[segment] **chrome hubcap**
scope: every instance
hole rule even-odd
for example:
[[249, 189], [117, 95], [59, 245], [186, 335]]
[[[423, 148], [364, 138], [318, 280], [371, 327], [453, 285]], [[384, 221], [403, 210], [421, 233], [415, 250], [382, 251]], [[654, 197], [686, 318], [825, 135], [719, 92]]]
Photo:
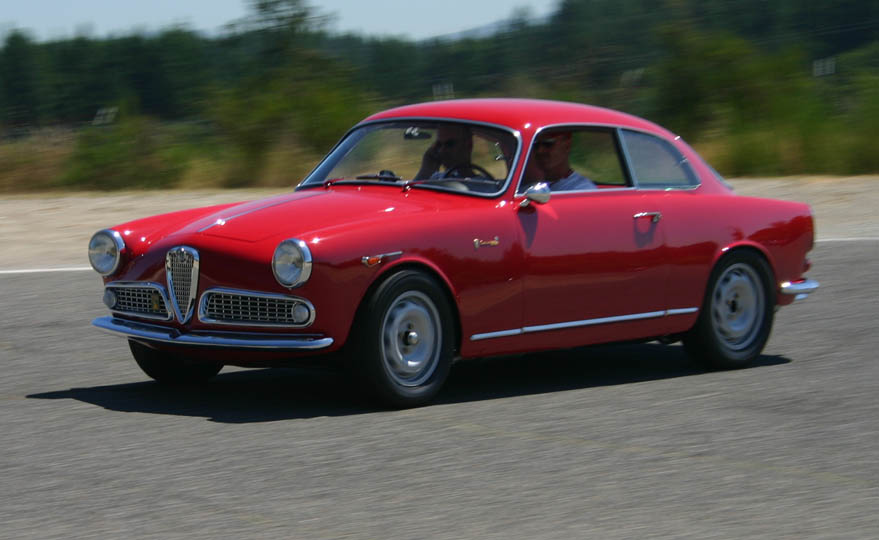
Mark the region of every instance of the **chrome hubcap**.
[[407, 291], [395, 299], [386, 314], [381, 327], [382, 347], [382, 357], [389, 374], [399, 384], [405, 386], [417, 386], [423, 384], [433, 373], [437, 365], [440, 353], [441, 330], [439, 314], [432, 300], [423, 293], [416, 291]]
[[408, 331], [404, 336], [403, 342], [407, 346], [413, 346], [417, 345], [419, 341], [419, 337], [416, 331]]
[[711, 312], [715, 334], [724, 345], [734, 351], [746, 349], [754, 342], [760, 330], [765, 314], [765, 294], [759, 277], [750, 265], [739, 263], [727, 268], [716, 283], [712, 295]]

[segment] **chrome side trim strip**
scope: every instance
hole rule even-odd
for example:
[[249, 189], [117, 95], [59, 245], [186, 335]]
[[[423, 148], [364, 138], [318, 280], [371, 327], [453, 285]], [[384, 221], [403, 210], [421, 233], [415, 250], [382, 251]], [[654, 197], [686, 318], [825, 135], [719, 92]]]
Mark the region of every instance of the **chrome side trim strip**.
[[656, 311], [646, 313], [618, 316], [600, 318], [543, 325], [524, 327], [523, 329], [525, 333], [545, 331], [578, 327], [620, 322], [662, 317], [666, 314], [666, 311]]
[[817, 281], [810, 279], [806, 279], [802, 281], [792, 282], [783, 282], [780, 286], [780, 293], [788, 295], [795, 295], [795, 301], [807, 298], [809, 294], [818, 289], [820, 285]]
[[670, 316], [671, 315], [679, 315], [695, 313], [699, 311], [699, 308], [693, 307], [689, 308], [671, 309], [666, 311], [666, 315]]
[[471, 335], [471, 341], [479, 341], [479, 340], [510, 336], [519, 335], [523, 333], [523, 329], [516, 329], [512, 330], [509, 330], [478, 334]]
[[515, 329], [479, 334], [475, 334], [470, 337], [471, 341], [476, 341], [494, 338], [514, 336], [523, 334], [596, 325], [639, 320], [669, 316], [689, 314], [698, 312], [699, 309], [695, 307], [689, 308], [680, 308], [635, 314], [599, 318], [542, 325], [528, 326], [519, 329]]
[[334, 340], [329, 337], [316, 337], [276, 334], [217, 332], [203, 332], [183, 333], [173, 328], [125, 320], [108, 316], [95, 319], [92, 324], [101, 330], [116, 335], [120, 335], [138, 341], [162, 343], [184, 346], [210, 347], [217, 348], [283, 351], [314, 351], [326, 348], [333, 344]]

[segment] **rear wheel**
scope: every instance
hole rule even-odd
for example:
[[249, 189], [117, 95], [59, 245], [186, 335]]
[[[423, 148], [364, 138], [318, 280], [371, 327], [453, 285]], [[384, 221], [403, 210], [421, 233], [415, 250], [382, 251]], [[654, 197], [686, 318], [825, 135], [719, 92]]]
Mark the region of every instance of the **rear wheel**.
[[396, 407], [411, 407], [424, 404], [435, 396], [448, 376], [454, 349], [455, 336], [452, 312], [442, 290], [433, 278], [421, 272], [405, 270], [393, 275], [380, 285], [363, 306], [354, 330], [352, 345], [348, 352], [352, 368], [366, 381], [368, 390], [386, 404]]
[[179, 385], [205, 382], [215, 376], [223, 368], [222, 364], [210, 362], [193, 361], [172, 353], [153, 349], [135, 341], [129, 340], [129, 346], [137, 364], [148, 376], [161, 383]]
[[774, 314], [772, 271], [763, 258], [751, 251], [732, 252], [720, 261], [712, 273], [697, 323], [683, 339], [684, 345], [690, 355], [712, 367], [727, 369], [742, 367], [750, 363], [761, 353], [770, 335]]

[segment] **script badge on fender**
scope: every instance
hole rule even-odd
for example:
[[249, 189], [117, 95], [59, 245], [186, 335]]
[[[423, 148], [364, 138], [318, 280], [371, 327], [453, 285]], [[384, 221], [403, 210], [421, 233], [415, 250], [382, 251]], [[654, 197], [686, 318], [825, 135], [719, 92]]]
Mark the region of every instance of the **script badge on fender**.
[[499, 237], [495, 236], [493, 240], [481, 240], [475, 237], [473, 241], [474, 249], [478, 250], [480, 247], [499, 246]]

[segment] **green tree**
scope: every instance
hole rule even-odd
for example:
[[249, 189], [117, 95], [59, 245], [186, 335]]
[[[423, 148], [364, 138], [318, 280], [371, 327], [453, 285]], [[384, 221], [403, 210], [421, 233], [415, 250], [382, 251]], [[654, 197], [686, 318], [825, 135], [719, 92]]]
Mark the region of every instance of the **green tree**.
[[39, 119], [38, 115], [40, 103], [38, 80], [39, 67], [36, 47], [30, 38], [23, 32], [15, 30], [6, 37], [3, 48], [0, 52], [0, 94], [3, 106], [3, 117], [8, 125], [15, 126], [33, 125], [38, 123]]

